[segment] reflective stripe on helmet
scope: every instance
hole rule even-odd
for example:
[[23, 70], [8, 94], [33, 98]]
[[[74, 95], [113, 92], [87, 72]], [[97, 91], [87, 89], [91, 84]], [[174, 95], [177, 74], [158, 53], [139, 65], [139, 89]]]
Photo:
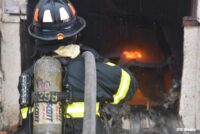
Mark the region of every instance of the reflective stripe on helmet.
[[28, 110], [30, 108], [27, 107], [22, 108], [20, 109], [22, 117], [22, 119], [26, 119], [27, 118]]
[[63, 20], [68, 20], [70, 17], [68, 13], [65, 9], [64, 7], [63, 7], [59, 9], [60, 15], [60, 19]]
[[113, 104], [117, 104], [123, 99], [124, 99], [128, 91], [130, 84], [131, 80], [130, 76], [127, 72], [122, 69], [121, 70], [121, 78], [119, 87], [117, 93], [113, 95], [113, 100], [114, 98]]
[[76, 14], [76, 10], [75, 9], [71, 3], [68, 3], [68, 5], [70, 8], [74, 16]]
[[[65, 110], [64, 117], [67, 118], [72, 118], [70, 117], [75, 118], [83, 118], [84, 116], [84, 102], [74, 102], [71, 104], [65, 104]], [[96, 105], [96, 114], [99, 115], [100, 115], [99, 112], [99, 104], [101, 104], [97, 102]]]
[[43, 21], [44, 23], [47, 22], [53, 22], [53, 21], [50, 10], [45, 10], [44, 13], [43, 17]]
[[34, 21], [37, 22], [38, 22], [39, 13], [39, 9], [37, 8], [36, 7], [34, 14]]

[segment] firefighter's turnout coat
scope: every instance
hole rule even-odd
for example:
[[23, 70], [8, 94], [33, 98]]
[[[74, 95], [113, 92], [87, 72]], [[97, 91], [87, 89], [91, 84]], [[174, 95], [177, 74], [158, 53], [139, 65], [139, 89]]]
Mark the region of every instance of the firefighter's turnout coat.
[[[131, 98], [135, 92], [137, 87], [137, 83], [133, 75], [126, 69], [121, 68], [119, 65], [116, 65], [106, 60], [101, 57], [94, 51], [93, 52], [96, 58], [97, 83], [97, 101], [96, 105], [97, 109], [96, 113], [97, 117], [97, 134], [104, 134], [104, 131], [101, 119], [99, 117], [101, 116], [99, 112], [101, 105], [106, 104], [118, 104], [123, 102]], [[82, 130], [82, 126], [84, 113], [84, 76], [85, 72], [84, 71], [84, 58], [81, 56], [79, 56], [74, 59], [69, 60], [64, 58], [57, 58], [61, 63], [63, 67], [63, 86], [67, 84], [70, 86], [72, 94], [71, 98], [72, 102], [71, 104], [64, 104], [68, 106], [67, 107], [64, 114], [65, 126], [66, 134], [81, 134]], [[33, 75], [33, 66], [24, 72], [28, 74]], [[21, 108], [22, 115], [25, 114]], [[25, 119], [26, 117], [21, 116]]]

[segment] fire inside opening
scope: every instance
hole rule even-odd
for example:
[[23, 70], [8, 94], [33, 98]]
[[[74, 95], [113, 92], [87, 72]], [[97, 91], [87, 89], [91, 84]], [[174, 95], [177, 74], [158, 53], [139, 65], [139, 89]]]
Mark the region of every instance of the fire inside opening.
[[[172, 85], [173, 78], [172, 73], [173, 73], [170, 67], [171, 63], [170, 55], [166, 55], [166, 50], [159, 44], [155, 29], [142, 27], [135, 27], [126, 25], [126, 31], [119, 34], [124, 34], [129, 33], [129, 37], [124, 39], [119, 39], [122, 41], [117, 42], [113, 41], [109, 41], [113, 44], [108, 47], [106, 44], [104, 48], [101, 46], [97, 47], [97, 51], [99, 47], [104, 52], [104, 56], [108, 58], [113, 62], [127, 68], [131, 70], [134, 75], [135, 75], [139, 85], [138, 89], [132, 99], [127, 102], [130, 105], [140, 105], [148, 107], [152, 105], [159, 105], [165, 103], [167, 96]], [[108, 49], [112, 48], [112, 50]]]
[[[176, 89], [180, 90], [180, 83], [182, 71], [182, 59], [183, 55], [182, 48], [183, 37], [182, 24], [182, 17], [189, 13], [189, 3], [186, 1], [166, 1], [162, 2], [155, 0], [154, 1], [132, 0], [115, 0], [92, 1], [88, 0], [83, 2], [74, 0], [73, 3], [77, 8], [79, 15], [84, 17], [86, 19], [87, 23], [86, 29], [82, 32], [80, 42], [87, 46], [91, 47], [98, 51], [99, 53], [113, 62], [122, 66], [130, 69], [133, 74], [135, 75], [139, 85], [135, 95], [127, 103], [132, 106], [139, 105], [147, 107], [154, 105], [162, 105], [169, 101], [169, 94], [173, 92], [171, 89]], [[170, 98], [171, 101], [175, 101], [173, 106], [176, 112], [178, 111], [178, 95], [174, 95], [175, 98]], [[179, 10], [174, 7], [178, 6]]]

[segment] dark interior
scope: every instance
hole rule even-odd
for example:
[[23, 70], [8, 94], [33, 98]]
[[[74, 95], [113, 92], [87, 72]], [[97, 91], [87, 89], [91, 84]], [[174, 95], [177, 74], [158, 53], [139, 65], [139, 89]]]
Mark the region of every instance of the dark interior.
[[[163, 97], [167, 94], [173, 79], [181, 80], [183, 57], [183, 34], [182, 17], [191, 15], [191, 0], [114, 0], [71, 0], [77, 11], [78, 15], [84, 17], [87, 23], [86, 28], [81, 33], [81, 37], [80, 41], [83, 45], [91, 47], [97, 50], [102, 55], [107, 58], [110, 58], [112, 61], [130, 69], [136, 77], [139, 83], [139, 89], [141, 89], [141, 96], [146, 97], [148, 101], [149, 99], [154, 102], [161, 102]], [[30, 67], [33, 62], [31, 56], [34, 52], [34, 40], [27, 35], [27, 27], [32, 21], [32, 13], [30, 9], [34, 7], [37, 1], [29, 0], [28, 3], [28, 17], [27, 21], [21, 21], [21, 35], [22, 67], [22, 71]], [[146, 100], [142, 102], [140, 97], [137, 97], [128, 103], [132, 104], [146, 104]], [[141, 100], [137, 103], [137, 99]]]
[[121, 52], [125, 49], [140, 49], [144, 51], [149, 50], [148, 54], [151, 61], [155, 63], [156, 57], [164, 56], [159, 60], [167, 60], [167, 58], [172, 57], [175, 61], [173, 70], [175, 77], [181, 78], [182, 58], [182, 51], [183, 33], [182, 20], [183, 16], [190, 16], [190, 7], [191, 1], [187, 0], [167, 0], [163, 1], [157, 0], [151, 0], [149, 1], [143, 0], [86, 0], [82, 1], [78, 0], [72, 0], [72, 2], [76, 8], [79, 15], [85, 18], [87, 22], [87, 27], [82, 33], [82, 38], [81, 40], [84, 45], [88, 45], [97, 50], [101, 54], [107, 56], [120, 56]]

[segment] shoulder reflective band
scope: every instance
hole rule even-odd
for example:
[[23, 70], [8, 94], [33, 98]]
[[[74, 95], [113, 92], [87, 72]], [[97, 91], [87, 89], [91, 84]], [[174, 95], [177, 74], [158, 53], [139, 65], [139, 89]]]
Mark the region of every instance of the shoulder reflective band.
[[114, 102], [113, 103], [113, 104], [117, 104], [123, 99], [124, 99], [128, 91], [130, 84], [131, 80], [130, 76], [127, 72], [122, 69], [121, 70], [121, 78], [119, 87], [117, 93], [113, 95]]
[[[71, 104], [66, 104], [66, 108], [67, 107], [65, 112], [64, 115], [65, 118], [72, 118], [70, 117], [75, 118], [83, 118], [84, 116], [84, 102], [75, 102]], [[97, 101], [96, 106], [96, 114], [99, 115], [99, 104]]]
[[22, 117], [22, 119], [26, 119], [27, 117], [28, 111], [28, 107], [25, 107], [20, 109]]
[[112, 66], [117, 66], [115, 64], [110, 62], [106, 62], [107, 65]]

